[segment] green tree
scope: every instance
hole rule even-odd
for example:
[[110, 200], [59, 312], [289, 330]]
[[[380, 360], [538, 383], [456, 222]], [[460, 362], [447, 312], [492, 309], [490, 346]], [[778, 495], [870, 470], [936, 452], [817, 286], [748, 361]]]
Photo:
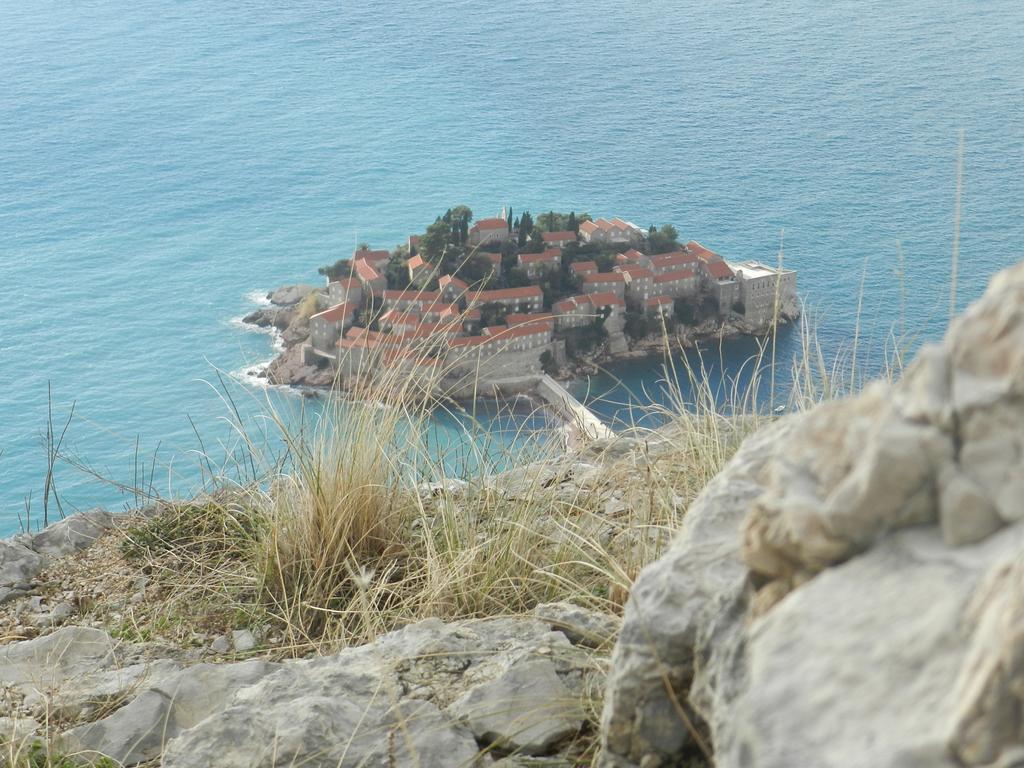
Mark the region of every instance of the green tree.
[[613, 254], [605, 252], [596, 255], [593, 260], [594, 260], [598, 267], [599, 273], [612, 272], [615, 265], [615, 258]]
[[625, 314], [624, 333], [633, 340], [636, 341], [645, 337], [650, 333], [650, 324], [648, 318], [642, 314], [628, 311]]
[[524, 269], [518, 267], [514, 267], [506, 272], [505, 277], [506, 287], [513, 288], [527, 286], [531, 284], [531, 280]]
[[694, 306], [690, 301], [684, 298], [676, 298], [673, 303], [674, 316], [679, 323], [685, 325], [693, 325], [696, 321]]
[[348, 277], [351, 273], [351, 261], [346, 258], [336, 260], [335, 264], [322, 266], [318, 269], [318, 273], [326, 277], [331, 281], [339, 279], [344, 277]]
[[491, 274], [492, 266], [491, 261], [482, 255], [477, 254], [461, 262], [455, 272], [456, 276], [470, 284], [478, 283], [484, 280]]
[[507, 312], [504, 305], [496, 302], [488, 302], [481, 307], [481, 323], [485, 327], [504, 324]]
[[670, 252], [679, 248], [678, 239], [678, 233], [674, 226], [670, 224], [665, 224], [658, 230], [652, 225], [649, 230], [647, 243], [648, 251], [652, 254], [657, 254]]
[[518, 243], [520, 247], [524, 246], [534, 229], [534, 225], [532, 217], [528, 211], [524, 211], [521, 216], [518, 237]]
[[572, 231], [578, 234], [579, 228], [579, 224], [576, 219], [575, 212], [571, 210], [567, 223], [567, 231]]
[[542, 369], [545, 373], [552, 376], [557, 375], [559, 368], [550, 350], [545, 350], [540, 357], [540, 361]]
[[387, 282], [388, 288], [394, 290], [403, 290], [408, 288], [411, 283], [407, 265], [404, 258], [399, 255], [393, 255], [387, 263], [384, 272]]
[[421, 236], [419, 248], [421, 256], [427, 261], [434, 263], [440, 261], [445, 254], [451, 239], [451, 225], [440, 216], [434, 223], [428, 226], [425, 233]]

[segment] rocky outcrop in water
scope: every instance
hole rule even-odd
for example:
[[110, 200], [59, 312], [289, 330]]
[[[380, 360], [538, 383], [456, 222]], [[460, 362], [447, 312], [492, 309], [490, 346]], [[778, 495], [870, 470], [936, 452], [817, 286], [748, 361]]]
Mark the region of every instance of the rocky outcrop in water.
[[751, 438], [691, 507], [669, 554], [643, 571], [633, 588], [611, 668], [603, 718], [604, 766], [668, 766], [698, 748], [713, 750], [718, 768], [747, 768], [1020, 765], [1024, 752], [1024, 264], [996, 276], [984, 298], [953, 324], [943, 344], [924, 348], [899, 384], [873, 384], [857, 397], [825, 404], [804, 415], [788, 418]]
[[295, 284], [297, 285], [283, 286], [267, 294], [267, 299], [274, 305], [285, 307], [296, 305], [298, 304], [309, 295], [320, 289], [316, 286], [305, 284]]

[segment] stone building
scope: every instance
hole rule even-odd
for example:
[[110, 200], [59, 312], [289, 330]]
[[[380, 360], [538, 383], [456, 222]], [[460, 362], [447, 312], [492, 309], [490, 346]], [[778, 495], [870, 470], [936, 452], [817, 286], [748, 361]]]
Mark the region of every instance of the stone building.
[[511, 238], [513, 233], [506, 219], [497, 217], [478, 220], [469, 230], [469, 245], [474, 246], [503, 242]]
[[581, 295], [564, 299], [553, 304], [553, 311], [556, 330], [563, 331], [571, 328], [582, 327], [593, 321], [594, 317], [594, 308], [589, 295]]
[[365, 293], [376, 298], [381, 296], [385, 292], [387, 284], [386, 278], [367, 260], [361, 259], [353, 262], [353, 271], [356, 277], [360, 282]]
[[589, 294], [610, 292], [616, 294], [620, 299], [625, 297], [625, 279], [624, 275], [618, 272], [587, 274], [582, 279], [584, 292]]
[[351, 302], [357, 305], [361, 305], [363, 300], [363, 290], [362, 285], [358, 279], [354, 277], [349, 277], [331, 281], [327, 285], [328, 298], [331, 306], [347, 302]]
[[615, 271], [620, 273], [624, 276], [625, 284], [625, 296], [628, 300], [641, 304], [654, 295], [654, 284], [655, 276], [653, 272], [645, 267], [633, 264], [625, 266], [616, 267]]
[[548, 249], [540, 253], [520, 253], [517, 258], [519, 267], [523, 268], [529, 278], [536, 279], [545, 269], [550, 270], [560, 269], [562, 253], [560, 249], [555, 248]]
[[591, 243], [613, 244], [636, 243], [642, 241], [645, 235], [645, 231], [636, 225], [618, 218], [610, 220], [600, 219], [592, 221], [585, 221], [580, 224], [579, 233], [580, 237], [584, 242]]
[[700, 280], [698, 276], [692, 269], [683, 268], [678, 270], [659, 274], [654, 278], [653, 295], [664, 295], [674, 299], [685, 296], [691, 296], [697, 293], [700, 286]]
[[538, 286], [527, 286], [523, 287], [480, 291], [475, 292], [468, 295], [468, 308], [479, 308], [490, 303], [495, 303], [504, 306], [508, 311], [528, 313], [540, 311], [543, 305], [543, 290]]
[[345, 302], [331, 307], [310, 317], [310, 342], [314, 350], [322, 353], [333, 354], [336, 344], [348, 327], [353, 323], [359, 305], [353, 302]]
[[775, 318], [777, 306], [780, 312], [796, 304], [796, 274], [794, 270], [776, 269], [754, 261], [746, 261], [732, 266], [739, 289], [739, 296], [744, 308], [744, 317], [751, 322], [761, 325], [770, 323]]
[[577, 236], [576, 232], [569, 230], [570, 231], [548, 232], [542, 233], [541, 238], [546, 248], [563, 248], [570, 243], [577, 242]]

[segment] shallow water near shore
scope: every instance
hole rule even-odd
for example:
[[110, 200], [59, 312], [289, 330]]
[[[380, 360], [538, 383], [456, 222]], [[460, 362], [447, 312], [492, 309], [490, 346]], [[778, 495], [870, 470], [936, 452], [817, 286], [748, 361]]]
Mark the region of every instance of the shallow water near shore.
[[[827, 356], [850, 347], [863, 274], [862, 353], [876, 354], [892, 324], [901, 320], [925, 339], [941, 334], [947, 311], [958, 129], [967, 135], [959, 307], [980, 294], [991, 274], [1020, 257], [1024, 234], [1024, 9], [1014, 0], [962, 5], [930, 0], [820, 3], [566, 2], [553, 6], [530, 0], [508, 6], [450, 1], [348, 4], [300, 2], [62, 3], [0, 4], [0, 167], [0, 282], [6, 292], [0, 311], [0, 535], [16, 531], [27, 504], [38, 520], [46, 473], [47, 387], [50, 383], [56, 425], [77, 404], [63, 447], [104, 476], [131, 486], [144, 468], [162, 493], [186, 493], [194, 484], [199, 435], [211, 454], [238, 450], [216, 372], [237, 378], [243, 418], [257, 420], [264, 401], [291, 402], [295, 395], [260, 390], [242, 374], [272, 355], [271, 338], [231, 323], [253, 306], [252, 295], [288, 282], [320, 282], [315, 268], [345, 255], [360, 241], [391, 248], [453, 204], [467, 203], [482, 217], [508, 205], [537, 214], [551, 208], [620, 216], [644, 224], [669, 222], [733, 260], [775, 261], [784, 229], [786, 264], [799, 270], [799, 291], [819, 315], [819, 336]], [[118, 509], [133, 495], [64, 464], [55, 475], [67, 511], [99, 504]], [[659, 373], [655, 362], [610, 366], [637, 391]], [[744, 358], [745, 342], [728, 345], [724, 375]], [[896, 278], [899, 240], [906, 259], [904, 280]]]

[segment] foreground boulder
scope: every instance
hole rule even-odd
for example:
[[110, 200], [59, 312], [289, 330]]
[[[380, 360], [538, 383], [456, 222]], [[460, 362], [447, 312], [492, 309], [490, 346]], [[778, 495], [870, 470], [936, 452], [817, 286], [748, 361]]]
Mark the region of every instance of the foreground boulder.
[[603, 719], [604, 766], [670, 765], [688, 754], [713, 751], [718, 768], [746, 768], [1016, 765], [1024, 748], [1024, 454], [1024, 265], [997, 275], [984, 298], [953, 324], [943, 344], [924, 348], [899, 384], [874, 384], [856, 398], [824, 404], [808, 413], [782, 420], [751, 438], [690, 508], [681, 531], [666, 557], [644, 570], [633, 588], [610, 672]]

